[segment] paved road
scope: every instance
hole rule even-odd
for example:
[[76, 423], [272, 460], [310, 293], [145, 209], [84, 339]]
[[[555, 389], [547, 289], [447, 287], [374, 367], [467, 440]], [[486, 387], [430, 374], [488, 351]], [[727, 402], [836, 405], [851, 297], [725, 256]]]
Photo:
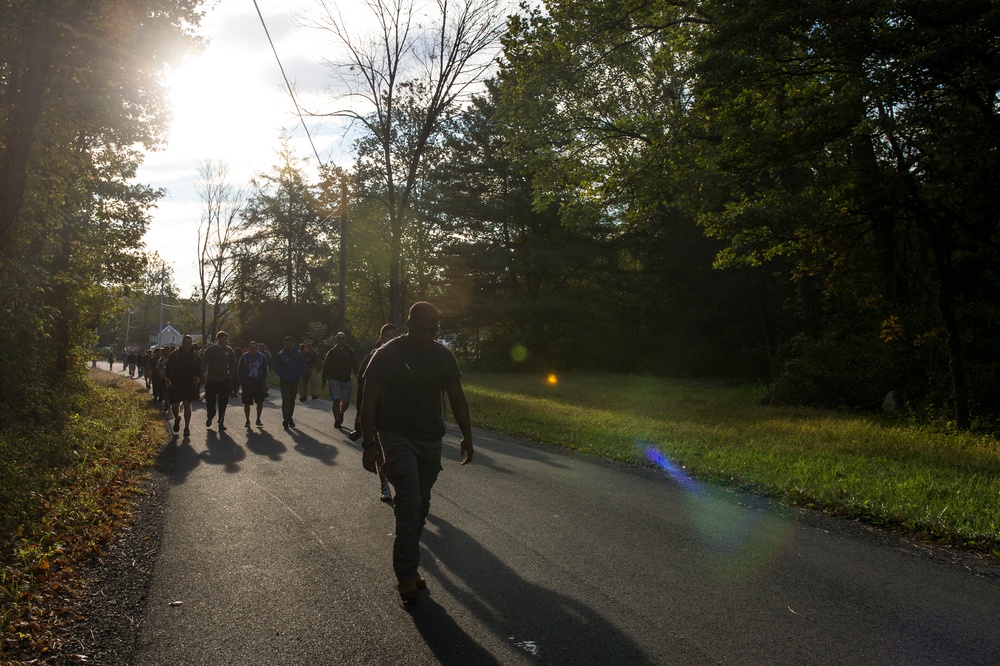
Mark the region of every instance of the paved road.
[[421, 557], [430, 592], [414, 607], [399, 604], [389, 562], [392, 528], [391, 510], [379, 501], [376, 478], [361, 469], [360, 448], [333, 427], [328, 400], [297, 403], [296, 429], [283, 432], [278, 402], [266, 405], [263, 428], [244, 429], [241, 404], [230, 403], [226, 433], [206, 428], [203, 404], [195, 409], [191, 437], [175, 439], [175, 466], [165, 514], [166, 527], [137, 657], [142, 664], [1000, 664], [1000, 576], [972, 571], [903, 541], [877, 536], [843, 522], [801, 515], [744, 495], [717, 490], [668, 474], [635, 469], [477, 430], [475, 464], [460, 468], [457, 431], [446, 436], [444, 469], [436, 486]]

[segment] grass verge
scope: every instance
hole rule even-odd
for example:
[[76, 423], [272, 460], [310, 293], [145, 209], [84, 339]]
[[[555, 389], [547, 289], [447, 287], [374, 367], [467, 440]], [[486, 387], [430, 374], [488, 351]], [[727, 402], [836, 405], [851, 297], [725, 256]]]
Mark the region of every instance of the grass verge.
[[39, 427], [6, 426], [0, 432], [0, 665], [26, 663], [58, 648], [58, 628], [75, 619], [74, 607], [81, 590], [80, 566], [101, 553], [131, 517], [131, 501], [151, 471], [155, 455], [164, 442], [162, 418], [138, 384], [113, 373], [94, 370], [91, 382], [65, 395], [65, 409]]
[[896, 416], [759, 405], [760, 391], [717, 383], [631, 376], [569, 374], [552, 379], [530, 375], [467, 373], [463, 379], [474, 425], [583, 452], [746, 489], [797, 505], [855, 518], [927, 539], [1000, 555], [1000, 444], [995, 437], [939, 431], [907, 423]]

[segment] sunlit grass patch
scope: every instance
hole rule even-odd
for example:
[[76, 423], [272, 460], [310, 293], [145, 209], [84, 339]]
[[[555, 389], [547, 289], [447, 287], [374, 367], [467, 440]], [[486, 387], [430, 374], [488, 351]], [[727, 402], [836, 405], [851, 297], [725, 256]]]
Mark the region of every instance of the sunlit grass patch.
[[949, 434], [898, 422], [877, 413], [865, 414], [794, 407], [761, 406], [757, 389], [707, 382], [629, 376], [561, 374], [557, 385], [548, 384], [545, 376], [470, 374], [464, 379], [475, 425], [633, 464], [650, 465], [644, 443], [650, 443], [675, 463], [698, 477], [763, 492], [786, 501], [891, 526], [954, 543], [1000, 548], [1000, 446], [995, 438], [968, 434]]

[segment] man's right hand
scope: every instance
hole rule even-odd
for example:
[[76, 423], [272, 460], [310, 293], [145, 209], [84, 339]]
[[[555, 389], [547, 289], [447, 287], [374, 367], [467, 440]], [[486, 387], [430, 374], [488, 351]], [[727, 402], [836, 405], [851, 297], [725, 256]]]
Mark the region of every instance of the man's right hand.
[[377, 469], [376, 465], [378, 457], [377, 452], [377, 445], [366, 442], [363, 445], [363, 449], [362, 462], [364, 469], [372, 473], [376, 473]]

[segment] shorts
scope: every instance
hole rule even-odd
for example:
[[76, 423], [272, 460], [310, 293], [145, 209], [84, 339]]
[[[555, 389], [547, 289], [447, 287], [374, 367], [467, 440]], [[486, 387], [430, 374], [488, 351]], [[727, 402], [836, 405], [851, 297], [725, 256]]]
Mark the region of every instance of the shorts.
[[350, 402], [353, 390], [353, 385], [351, 381], [343, 382], [333, 380], [329, 380], [328, 383], [331, 400], [340, 400], [348, 403]]
[[179, 386], [172, 383], [169, 389], [169, 401], [171, 405], [183, 402], [192, 402], [197, 399], [198, 393], [198, 387], [194, 384], [189, 384], [185, 386]]
[[242, 401], [244, 405], [260, 404], [264, 403], [266, 386], [259, 384], [244, 384], [242, 387]]

